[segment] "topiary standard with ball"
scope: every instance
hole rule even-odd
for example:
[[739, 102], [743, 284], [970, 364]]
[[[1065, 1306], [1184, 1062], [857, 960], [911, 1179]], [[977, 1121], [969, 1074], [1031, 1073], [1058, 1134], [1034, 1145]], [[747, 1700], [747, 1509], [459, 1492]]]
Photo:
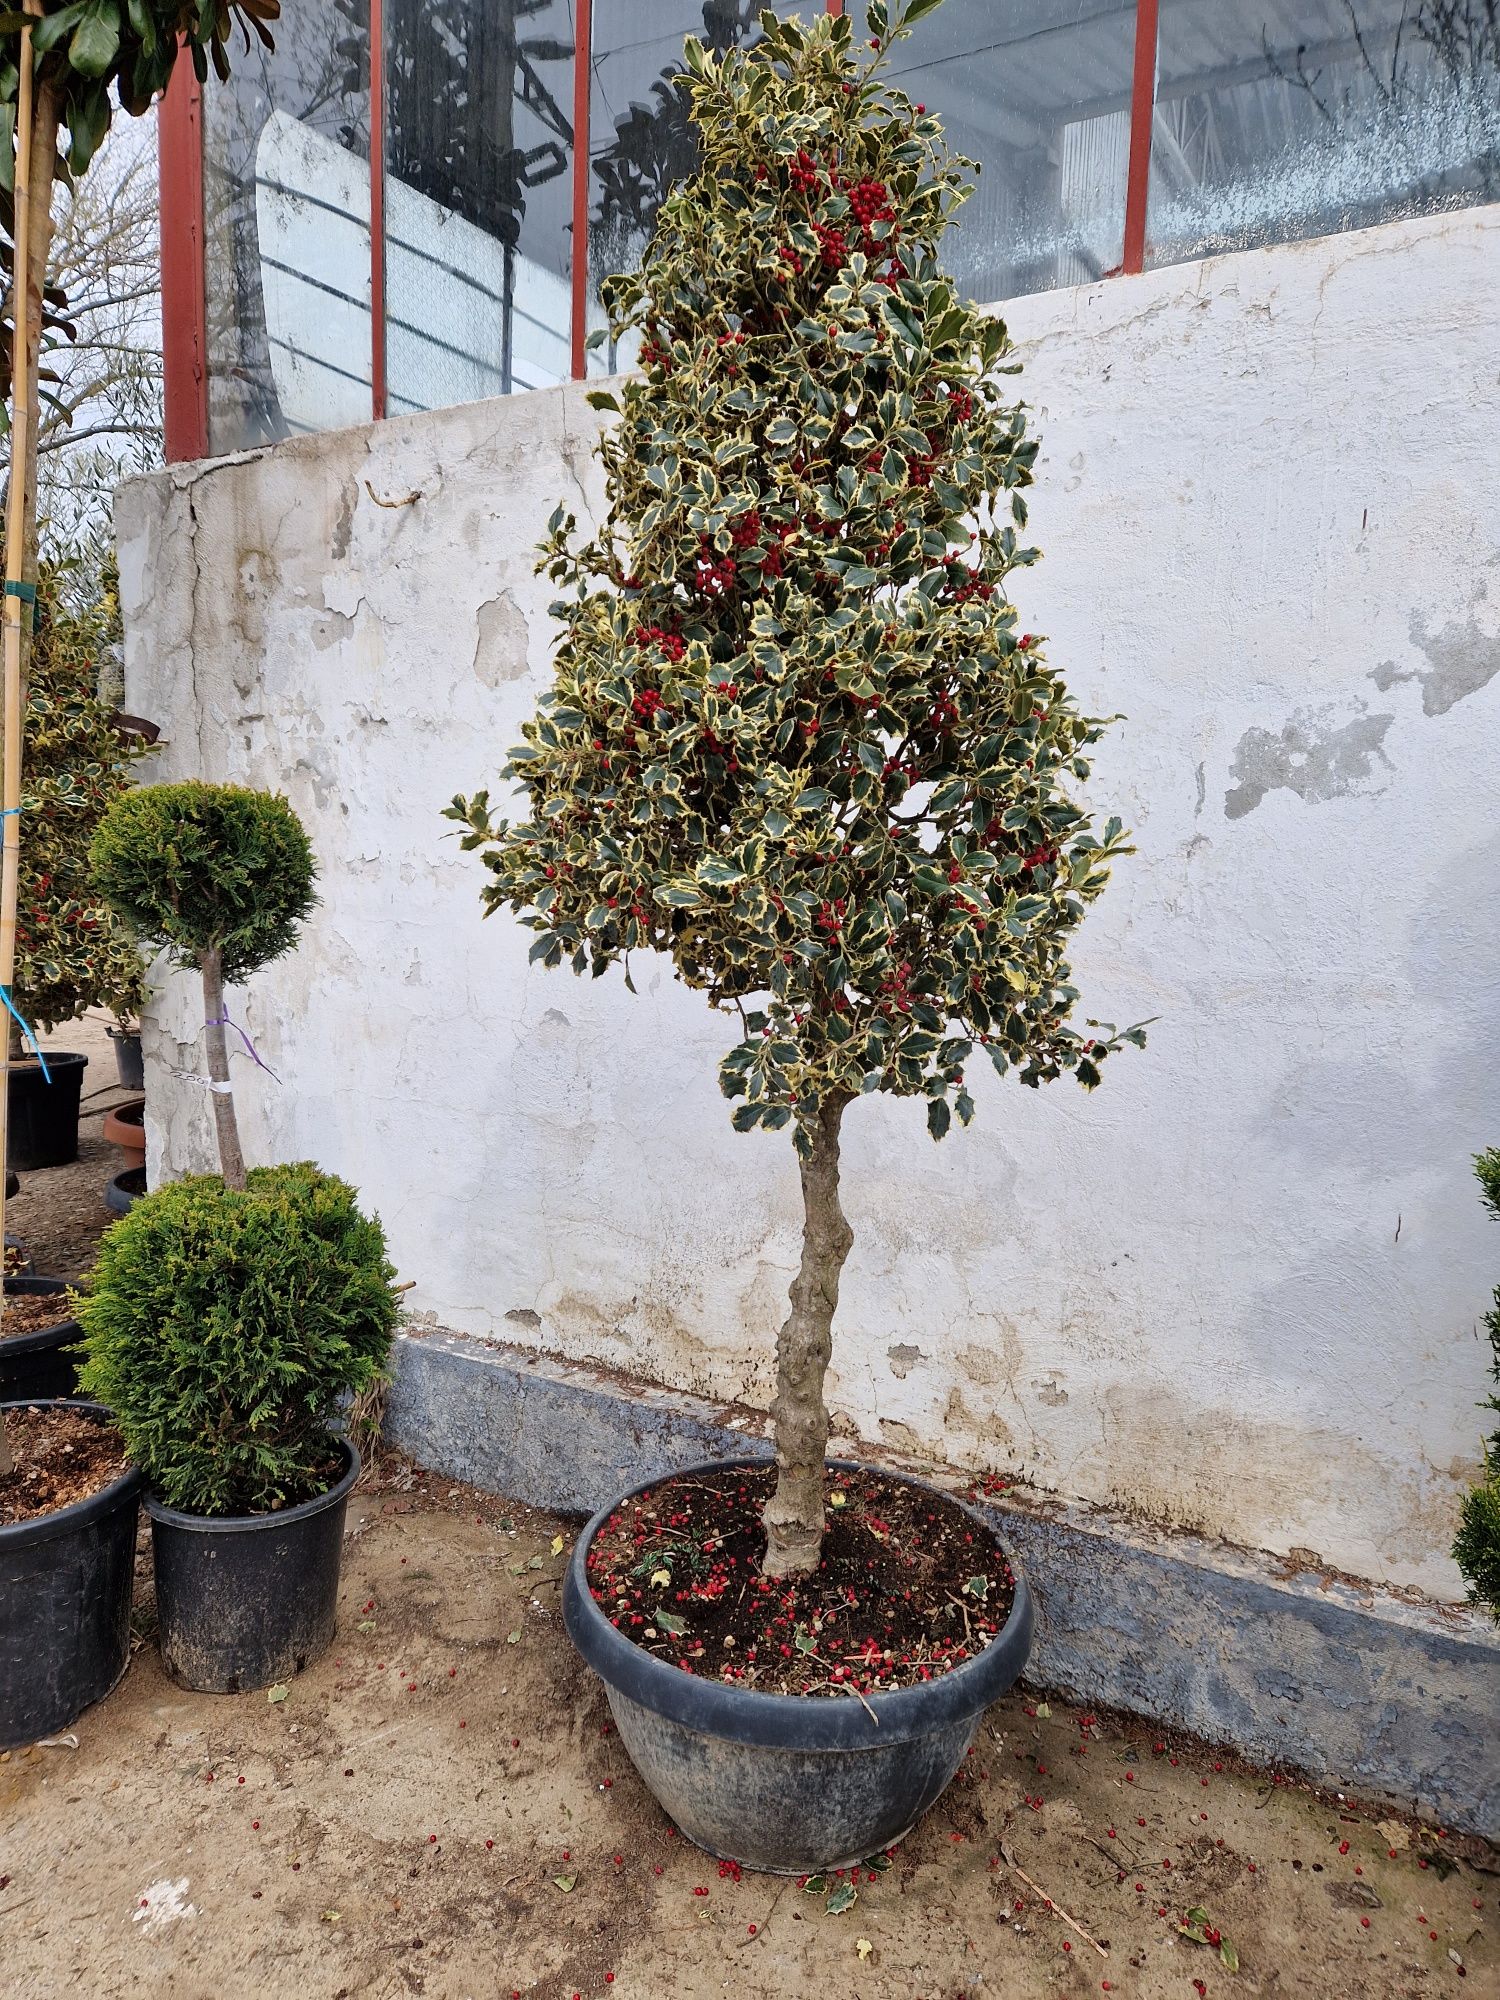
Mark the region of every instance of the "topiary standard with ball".
[[128, 792], [113, 805], [95, 834], [89, 861], [98, 892], [141, 941], [202, 974], [206, 1054], [222, 1176], [226, 1187], [243, 1190], [247, 1181], [228, 1066], [224, 989], [286, 953], [315, 900], [316, 865], [308, 838], [295, 812], [283, 797], [241, 787], [186, 780]]
[[702, 168], [663, 203], [641, 270], [604, 286], [614, 336], [639, 332], [642, 374], [587, 399], [619, 417], [600, 443], [609, 507], [599, 532], [575, 545], [573, 516], [555, 513], [540, 565], [560, 587], [554, 683], [502, 770], [527, 795], [524, 818], [495, 817], [485, 791], [448, 808], [490, 871], [485, 908], [511, 907], [537, 934], [531, 959], [599, 975], [636, 952], [659, 951], [741, 1029], [719, 1070], [736, 1128], [792, 1132], [805, 1202], [802, 1256], [778, 1348], [775, 1490], [765, 1510], [770, 1575], [815, 1570], [824, 1527], [825, 1378], [841, 1270], [853, 1238], [839, 1203], [839, 1129], [847, 1106], [873, 1090], [921, 1098], [934, 1140], [974, 1115], [967, 1075], [977, 1053], [1030, 1086], [1068, 1072], [1092, 1089], [1105, 1056], [1143, 1030], [1076, 1029], [1067, 942], [1126, 846], [1118, 819], [1097, 831], [1072, 795], [1104, 724], [1080, 712], [1006, 595], [1011, 572], [1036, 558], [1019, 540], [1037, 447], [1002, 378], [1014, 372], [1005, 326], [958, 296], [937, 259], [938, 241], [968, 190], [967, 162], [947, 156], [938, 122], [880, 77], [883, 55], [936, 0], [914, 0], [896, 22], [868, 7], [874, 57], [856, 59], [847, 18], [783, 22], [765, 13], [759, 45], [710, 57], [690, 38], [684, 61]]

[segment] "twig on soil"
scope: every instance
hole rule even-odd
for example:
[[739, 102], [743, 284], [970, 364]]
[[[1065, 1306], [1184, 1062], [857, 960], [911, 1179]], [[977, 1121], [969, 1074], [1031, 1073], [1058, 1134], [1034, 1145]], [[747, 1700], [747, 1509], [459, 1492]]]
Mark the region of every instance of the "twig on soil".
[[745, 1948], [762, 1940], [772, 1917], [788, 1885], [785, 1881], [777, 1891], [769, 1908], [757, 1927], [755, 1935], [746, 1935], [738, 1940], [738, 1948]]
[[1019, 1867], [1007, 1843], [1002, 1841], [1000, 1845], [1001, 1858], [1009, 1868], [1036, 1896], [1040, 1897], [1050, 1912], [1059, 1917], [1081, 1938], [1090, 1945], [1102, 1956], [1108, 1956], [1107, 1948], [1094, 1938], [1063, 1909], [1047, 1892]]

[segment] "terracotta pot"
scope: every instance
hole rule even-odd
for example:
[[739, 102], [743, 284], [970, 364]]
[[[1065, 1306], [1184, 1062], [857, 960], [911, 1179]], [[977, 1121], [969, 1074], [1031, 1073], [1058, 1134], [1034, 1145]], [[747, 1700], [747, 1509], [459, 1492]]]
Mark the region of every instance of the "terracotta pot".
[[103, 1136], [108, 1141], [134, 1157], [132, 1164], [144, 1162], [146, 1147], [144, 1124], [145, 1099], [143, 1098], [128, 1102], [106, 1113], [103, 1123]]

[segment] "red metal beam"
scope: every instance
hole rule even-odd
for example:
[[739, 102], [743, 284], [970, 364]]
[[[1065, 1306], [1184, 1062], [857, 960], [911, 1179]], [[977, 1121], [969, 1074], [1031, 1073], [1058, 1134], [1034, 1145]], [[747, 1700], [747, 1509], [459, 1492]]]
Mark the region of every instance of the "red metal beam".
[[385, 261], [385, 117], [383, 0], [369, 0], [370, 182], [370, 208], [369, 212], [372, 418], [382, 420], [387, 414]]
[[1138, 274], [1144, 269], [1153, 120], [1156, 91], [1158, 40], [1158, 0], [1137, 0], [1131, 103], [1131, 118], [1122, 265], [1125, 274]]
[[204, 457], [209, 451], [204, 249], [203, 142], [200, 89], [189, 58], [181, 53], [158, 111], [160, 239], [164, 373], [164, 450], [168, 463]]
[[583, 380], [586, 374], [586, 350], [589, 271], [588, 232], [590, 142], [592, 0], [575, 0], [575, 56], [573, 109], [571, 315], [571, 373], [574, 380]]

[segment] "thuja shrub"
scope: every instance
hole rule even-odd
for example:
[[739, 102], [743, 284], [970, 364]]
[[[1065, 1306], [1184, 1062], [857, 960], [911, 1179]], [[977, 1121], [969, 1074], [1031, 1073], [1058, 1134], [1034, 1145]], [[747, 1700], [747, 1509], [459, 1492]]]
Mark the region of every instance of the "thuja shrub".
[[[1472, 1601], [1486, 1603], [1500, 1622], [1500, 1430], [1490, 1438], [1484, 1454], [1484, 1478], [1464, 1499], [1459, 1532], [1452, 1553], [1466, 1581]], [[1500, 1150], [1493, 1149], [1475, 1158], [1475, 1169], [1482, 1191], [1482, 1199], [1493, 1216], [1500, 1217]], [[1500, 1386], [1500, 1288], [1495, 1290], [1493, 1306], [1484, 1319], [1492, 1347], [1492, 1375]], [[1492, 1396], [1484, 1407], [1500, 1412], [1500, 1396]]]
[[326, 1488], [335, 1448], [333, 1428], [341, 1400], [370, 1388], [386, 1370], [397, 1313], [380, 1223], [361, 1214], [351, 1187], [305, 1163], [253, 1170], [244, 1189], [230, 1189], [217, 1178], [195, 1177], [168, 1184], [138, 1201], [105, 1236], [91, 1289], [78, 1308], [85, 1335], [84, 1391], [110, 1406], [131, 1457], [169, 1504], [209, 1517], [259, 1512], [298, 1502]]
[[1092, 1088], [1109, 1053], [1142, 1032], [1076, 1026], [1067, 943], [1126, 844], [1117, 818], [1098, 831], [1073, 795], [1104, 724], [1078, 710], [1039, 635], [1021, 629], [1007, 582], [1036, 555], [1021, 539], [1037, 447], [1008, 388], [1010, 343], [1003, 323], [961, 299], [938, 261], [940, 238], [969, 189], [970, 163], [948, 156], [939, 124], [882, 77], [885, 52], [934, 1], [917, 0], [894, 25], [878, 3], [866, 13], [876, 52], [855, 54], [849, 20], [781, 21], [766, 13], [758, 45], [709, 55], [690, 38], [684, 68], [702, 169], [663, 203], [640, 271], [605, 283], [613, 335], [640, 334], [641, 374], [588, 400], [619, 417], [599, 446], [609, 505], [599, 532], [579, 540], [572, 514], [554, 514], [540, 565], [559, 586], [554, 682], [502, 770], [525, 794], [524, 818], [497, 816], [485, 791], [448, 808], [489, 870], [485, 910], [509, 906], [536, 932], [532, 960], [599, 975], [642, 949], [667, 954], [678, 976], [740, 1022], [719, 1074], [738, 1131], [790, 1129], [802, 1161], [804, 1258], [779, 1350], [776, 1416], [781, 1480], [767, 1513], [772, 1570], [812, 1567], [821, 1531], [827, 1337], [850, 1232], [838, 1206], [838, 1131], [845, 1106], [868, 1091], [922, 1099], [935, 1140], [975, 1115], [968, 1073], [976, 1057], [1032, 1086], [1068, 1073]]
[[313, 903], [316, 871], [310, 843], [298, 817], [284, 797], [243, 787], [189, 781], [138, 788], [119, 798], [100, 825], [89, 856], [96, 887], [144, 943], [167, 952], [180, 964], [199, 970], [207, 953], [218, 952], [223, 978], [235, 983], [288, 951]]
[[90, 851], [90, 865], [100, 894], [138, 938], [201, 973], [208, 1075], [221, 1170], [230, 1187], [245, 1187], [245, 1166], [231, 1084], [226, 1036], [225, 983], [240, 981], [289, 950], [315, 898], [316, 866], [310, 842], [294, 810], [283, 797], [237, 786], [189, 781], [134, 790], [118, 800], [100, 825]]

